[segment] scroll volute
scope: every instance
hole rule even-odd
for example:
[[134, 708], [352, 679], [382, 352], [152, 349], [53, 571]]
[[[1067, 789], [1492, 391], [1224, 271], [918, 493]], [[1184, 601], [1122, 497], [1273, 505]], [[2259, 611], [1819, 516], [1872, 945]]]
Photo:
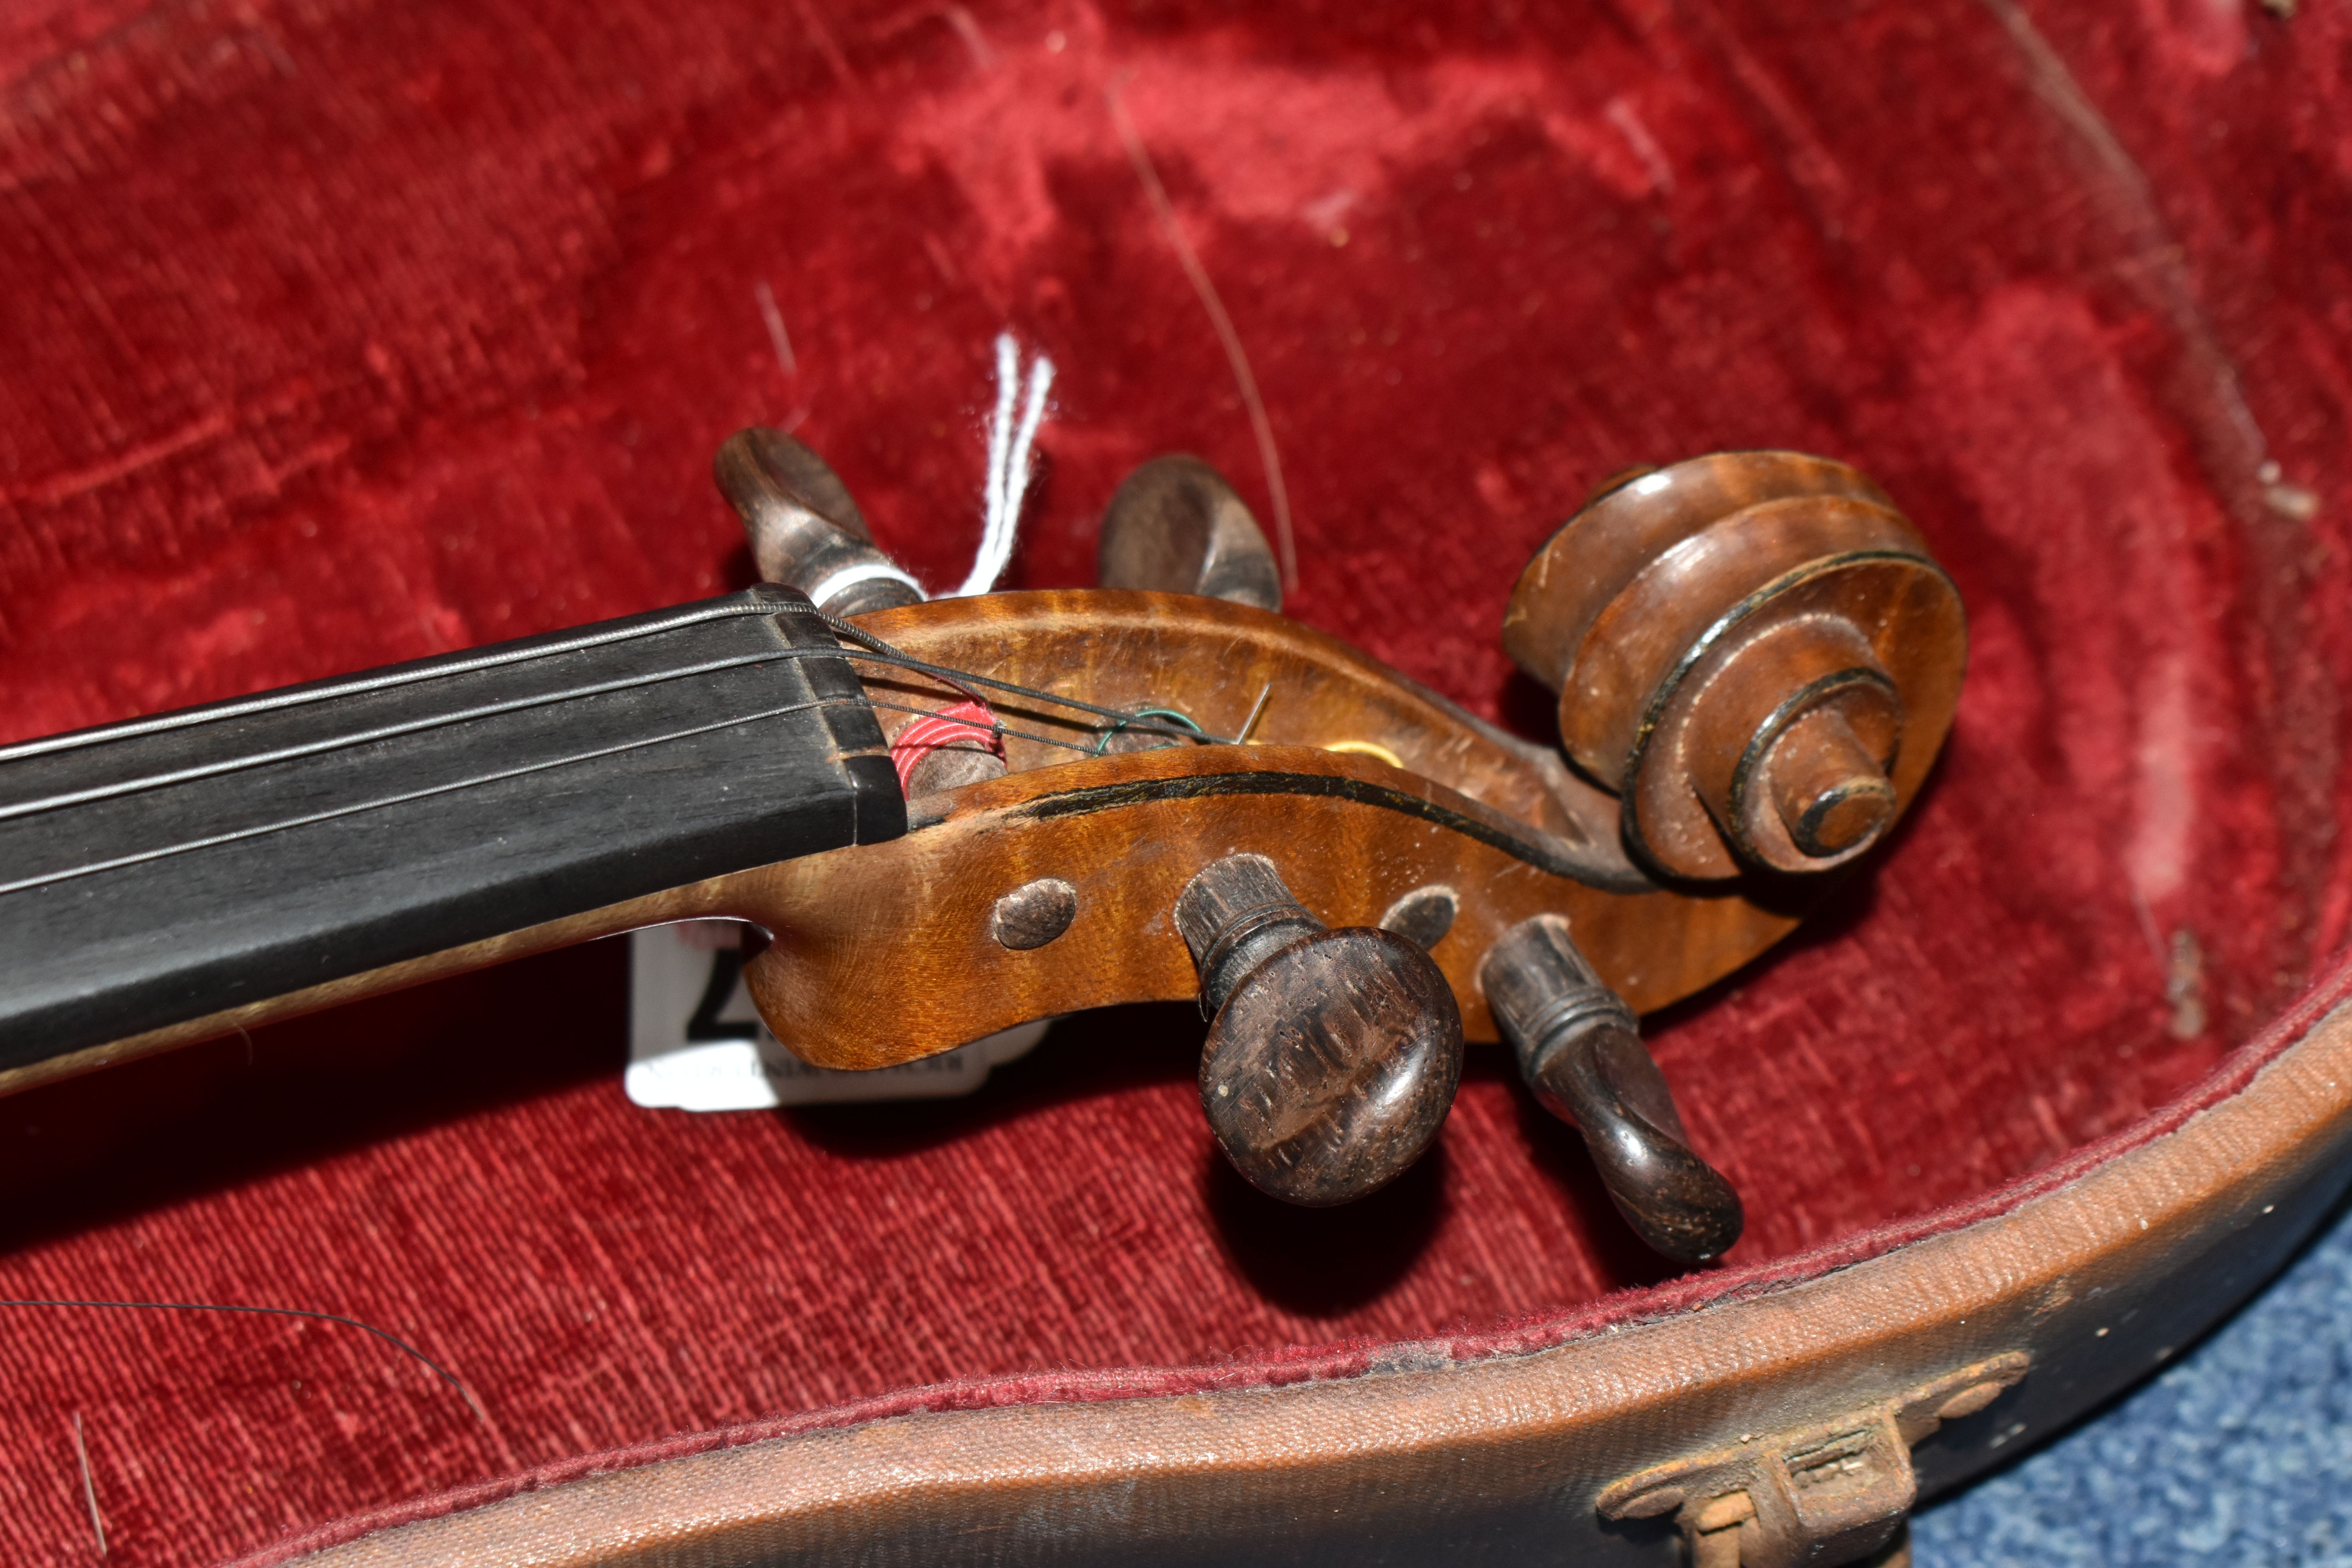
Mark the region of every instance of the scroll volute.
[[1723, 453], [1619, 479], [1598, 493], [1538, 552], [1515, 587], [1502, 638], [1520, 666], [1559, 693], [1559, 722], [1565, 749], [1588, 775], [1620, 793], [1624, 841], [1637, 857], [1668, 876], [1715, 880], [1754, 867], [1802, 874], [1843, 863], [1875, 844], [1914, 795], [1950, 727], [1965, 661], [1965, 620], [1958, 593], [1915, 530], [1877, 486], [1847, 465], [1793, 452]]

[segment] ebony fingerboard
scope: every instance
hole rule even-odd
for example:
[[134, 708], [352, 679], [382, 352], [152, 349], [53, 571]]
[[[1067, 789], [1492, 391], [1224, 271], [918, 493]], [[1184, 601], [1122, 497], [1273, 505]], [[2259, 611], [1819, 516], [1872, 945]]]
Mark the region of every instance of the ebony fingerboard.
[[905, 805], [873, 710], [838, 647], [790, 591], [766, 585], [726, 598], [0, 749], [0, 1068], [14, 1068], [735, 870], [904, 833]]

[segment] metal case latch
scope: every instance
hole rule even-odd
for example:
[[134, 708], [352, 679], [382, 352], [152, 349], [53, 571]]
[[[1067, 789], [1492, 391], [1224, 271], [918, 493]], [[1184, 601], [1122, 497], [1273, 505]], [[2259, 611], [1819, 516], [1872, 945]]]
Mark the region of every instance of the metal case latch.
[[1885, 1402], [1814, 1426], [1762, 1436], [1698, 1457], [1658, 1466], [1612, 1484], [1599, 1498], [1599, 1510], [1605, 1519], [1649, 1518], [1675, 1511], [1695, 1568], [1828, 1568], [1862, 1562], [1894, 1541], [1917, 1495], [1909, 1449], [1946, 1421], [1978, 1413], [2026, 1373], [2030, 1357], [2015, 1351], [1971, 1364]]

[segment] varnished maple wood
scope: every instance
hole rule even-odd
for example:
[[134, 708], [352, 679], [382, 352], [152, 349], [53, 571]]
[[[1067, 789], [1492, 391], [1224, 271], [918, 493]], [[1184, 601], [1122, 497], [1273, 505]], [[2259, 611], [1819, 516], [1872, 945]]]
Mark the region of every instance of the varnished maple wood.
[[[1563, 766], [1556, 752], [1516, 739], [1344, 642], [1296, 621], [1250, 606], [1198, 595], [1103, 589], [1005, 592], [856, 616], [856, 624], [917, 658], [1129, 712], [1153, 707], [1184, 713], [1212, 735], [1234, 736], [1257, 710], [1251, 745], [1380, 748], [1408, 772], [1433, 780], [1568, 844], [1594, 878], [1631, 891], [1648, 887], [1648, 879], [1630, 863], [1616, 836], [1617, 800]], [[988, 700], [1006, 726], [1005, 754], [1014, 773], [1069, 762], [1105, 740], [1107, 720], [993, 691]], [[930, 709], [954, 698], [941, 683], [864, 663], [858, 669], [878, 701]], [[885, 709], [885, 730], [896, 733], [914, 716]]]
[[1674, 465], [1671, 471], [1634, 468], [1612, 476], [1529, 561], [1507, 615], [1502, 634], [1507, 651], [1533, 676], [1559, 690], [1601, 611], [1663, 554], [1727, 516], [1760, 501], [1806, 495], [1843, 496], [1893, 507], [1885, 493], [1855, 468], [1830, 459], [1792, 451], [1721, 453]]
[[[1916, 532], [1874, 485], [1843, 465], [1794, 453], [1722, 453], [1636, 477], [1597, 496], [1539, 552], [1519, 581], [1505, 620], [1505, 644], [1524, 668], [1559, 690], [1561, 740], [1580, 766], [1622, 794], [1623, 835], [1641, 860], [1677, 878], [1726, 879], [1751, 865], [1800, 873], [1825, 868], [1867, 850], [1911, 799], [1949, 727], [1965, 659], [1965, 623], [1957, 594]], [[1811, 717], [1827, 708], [1840, 712], [1843, 728]]]
[[1150, 1548], [1169, 1557], [1247, 1564], [1482, 1558], [1639, 1566], [1674, 1560], [1671, 1521], [1605, 1522], [1599, 1503], [1621, 1480], [1751, 1437], [1826, 1423], [1984, 1361], [2024, 1353], [2031, 1368], [2015, 1387], [1952, 1411], [1913, 1455], [1921, 1499], [1948, 1490], [2096, 1405], [2186, 1346], [2271, 1274], [2332, 1205], [2352, 1164], [2352, 1007], [2328, 1015], [2238, 1091], [2174, 1130], [1967, 1225], [1852, 1263], [1835, 1253], [1790, 1260], [1785, 1283], [1532, 1352], [1466, 1355], [1454, 1340], [1396, 1349], [1372, 1375], [1172, 1396], [975, 1409], [825, 1427], [622, 1468], [379, 1532], [304, 1558], [314, 1568], [465, 1568], [526, 1562], [546, 1568], [642, 1568], [683, 1562], [772, 1567], [861, 1558], [974, 1564], [1082, 1563]]
[[[1659, 887], [1625, 851], [1719, 832], [1768, 866], [1823, 861], [1862, 849], [1911, 795], [1948, 724], [1957, 689], [1958, 605], [1907, 528], [1857, 475], [1820, 460], [1749, 453], [1643, 476], [1608, 494], [1540, 554], [1514, 601], [1515, 652], [1559, 666], [1593, 700], [1570, 726], [1570, 746], [1590, 769], [1598, 749], [1629, 748], [1630, 807], [1542, 748], [1514, 739], [1337, 639], [1256, 607], [1194, 594], [1071, 589], [901, 605], [858, 617], [858, 625], [920, 660], [1123, 713], [1162, 710], [1244, 746], [1167, 744], [1165, 737], [1046, 700], [992, 691], [1008, 775], [924, 777], [907, 838], [746, 871], [215, 1016], [0, 1078], [0, 1090], [464, 968], [659, 920], [732, 915], [778, 933], [747, 972], [754, 997], [777, 1034], [820, 1066], [879, 1068], [1038, 1017], [1115, 1003], [1190, 995], [1192, 966], [1165, 917], [1183, 882], [1222, 854], [1265, 853], [1311, 910], [1333, 926], [1371, 926], [1402, 908], [1453, 991], [1469, 1037], [1496, 1037], [1475, 968], [1499, 933], [1538, 914], [1567, 916], [1600, 976], [1642, 1011], [1678, 999], [1744, 963], [1794, 925], [1795, 906], [1737, 882], [1704, 898]], [[863, 543], [864, 521], [828, 468], [787, 437], [755, 430], [730, 441], [719, 469], [778, 569], [795, 541]], [[1066, 884], [1076, 901], [1066, 929], [1036, 947], [1000, 942], [999, 901], [1045, 879]], [[875, 660], [859, 672], [892, 728], [961, 697], [940, 681]], [[1199, 499], [1209, 537], [1226, 528], [1216, 489], [1176, 463], [1150, 483]], [[1567, 541], [1589, 546], [1580, 590], [1562, 586]], [[892, 984], [871, 984], [885, 952]]]
[[[1739, 899], [1694, 899], [1655, 889], [1620, 893], [1583, 879], [1585, 847], [1534, 832], [1506, 814], [1361, 754], [1253, 745], [1111, 755], [1013, 774], [940, 799], [940, 816], [908, 837], [721, 877], [268, 999], [0, 1075], [0, 1095], [289, 1016], [641, 926], [694, 918], [745, 918], [777, 932], [777, 942], [748, 967], [754, 996], [772, 1028], [819, 1066], [877, 1067], [929, 1055], [1029, 1019], [1124, 1001], [1190, 999], [1196, 992], [1192, 962], [1163, 912], [1215, 846], [1268, 852], [1304, 901], [1332, 925], [1372, 925], [1404, 894], [1433, 885], [1474, 890], [1432, 952], [1458, 998], [1469, 1038], [1496, 1038], [1474, 972], [1486, 944], [1515, 921], [1551, 909], [1570, 913], [1599, 973], [1642, 1010], [1663, 1005], [1719, 978], [1794, 928], [1795, 918]], [[1046, 875], [1074, 887], [1080, 905], [1066, 935], [1035, 951], [1007, 950], [992, 935], [994, 902], [1006, 892]], [[877, 952], [891, 954], [889, 987], [873, 984]]]
[[[805, 858], [735, 878], [705, 912], [753, 920], [776, 934], [745, 972], [755, 1002], [777, 1035], [814, 1065], [860, 1069], [911, 1059], [1030, 1019], [1119, 1002], [1192, 999], [1198, 992], [1193, 963], [1168, 912], [1199, 868], [1226, 851], [1269, 858], [1298, 901], [1332, 927], [1372, 925], [1405, 893], [1434, 884], [1460, 890], [1457, 918], [1430, 952], [1457, 998], [1468, 1038], [1498, 1037], [1475, 980], [1477, 963], [1502, 931], [1540, 912], [1567, 914], [1601, 978], [1643, 1011], [1687, 994], [1738, 967], [1795, 925], [1794, 918], [1741, 899], [1611, 890], [1583, 879], [1577, 849], [1444, 786], [1365, 756], [1300, 746], [1171, 748], [1023, 771], [939, 798], [940, 816], [898, 841]], [[1079, 911], [1064, 935], [1035, 952], [1008, 951], [991, 935], [992, 910], [1003, 894], [1045, 876], [1076, 889]]]
[[[858, 623], [920, 658], [1119, 709], [1164, 708], [1186, 712], [1211, 732], [1234, 732], [1258, 710], [1250, 745], [1084, 757], [1105, 721], [1018, 698], [999, 701], [1012, 775], [930, 798], [929, 824], [902, 841], [769, 867], [338, 982], [26, 1069], [0, 1082], [12, 1089], [267, 1019], [653, 921], [729, 914], [759, 921], [781, 938], [751, 969], [754, 994], [777, 1032], [822, 1065], [865, 1068], [929, 1054], [1031, 1018], [1120, 1001], [1186, 997], [1192, 983], [1181, 942], [1151, 928], [1184, 880], [1220, 851], [1269, 852], [1307, 903], [1332, 924], [1374, 924], [1394, 900], [1424, 885], [1454, 889], [1460, 913], [1433, 952], [1455, 992], [1470, 1038], [1496, 1037], [1472, 975], [1487, 942], [1516, 921], [1544, 911], [1569, 915], [1601, 975], [1642, 1011], [1663, 1005], [1730, 972], [1792, 927], [1793, 914], [1736, 889], [1704, 900], [1659, 889], [1627, 860], [1616, 830], [1617, 802], [1542, 749], [1513, 739], [1337, 639], [1265, 611], [1198, 595], [1067, 590], [993, 595], [886, 610]], [[1025, 959], [988, 937], [987, 910], [1010, 889], [1049, 874], [1080, 889], [1081, 909], [1067, 936]], [[860, 668], [877, 699], [929, 710], [948, 695], [938, 683], [877, 664]], [[877, 952], [898, 954], [890, 994], [867, 984]], [[1898, 792], [1926, 763], [1906, 741]]]
[[1353, 1202], [1391, 1181], [1419, 1159], [1444, 1121], [1460, 1078], [1463, 1041], [1459, 1011], [1443, 973], [1419, 944], [1387, 931], [1362, 927], [1332, 931], [1292, 897], [1270, 859], [1245, 853], [1221, 858], [1203, 868], [1180, 893], [1172, 913], [1200, 976], [1203, 1011], [1214, 1015], [1199, 1068], [1202, 1105], [1221, 1148], [1238, 1172], [1264, 1192], [1306, 1207]]

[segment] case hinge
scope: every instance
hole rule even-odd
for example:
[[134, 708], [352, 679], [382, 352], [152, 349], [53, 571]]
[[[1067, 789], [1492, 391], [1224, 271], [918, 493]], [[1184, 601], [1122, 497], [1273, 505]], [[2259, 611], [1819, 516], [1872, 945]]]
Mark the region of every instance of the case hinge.
[[1811, 1427], [1764, 1436], [1700, 1456], [1652, 1468], [1612, 1485], [1600, 1495], [1599, 1510], [1607, 1519], [1648, 1518], [1675, 1512], [1696, 1568], [1827, 1568], [1861, 1562], [1893, 1542], [1917, 1495], [1910, 1449], [1946, 1421], [1978, 1413], [2025, 1374], [2030, 1357], [2015, 1351], [1970, 1364], [1895, 1397]]

